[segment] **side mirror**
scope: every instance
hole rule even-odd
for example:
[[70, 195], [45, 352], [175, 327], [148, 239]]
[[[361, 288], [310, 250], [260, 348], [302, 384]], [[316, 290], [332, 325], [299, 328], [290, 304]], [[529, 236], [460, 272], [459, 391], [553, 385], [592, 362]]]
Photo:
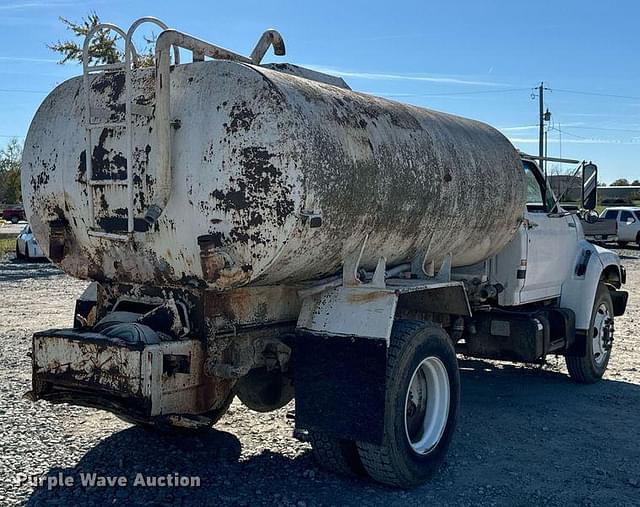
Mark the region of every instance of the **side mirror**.
[[595, 210], [597, 203], [597, 182], [598, 170], [596, 165], [590, 162], [582, 165], [582, 205], [584, 209], [591, 210]]
[[631, 217], [627, 219], [626, 222], [627, 225], [631, 225], [631, 224], [635, 223], [635, 219]]
[[590, 224], [594, 224], [599, 220], [599, 216], [597, 212], [595, 210], [591, 209], [586, 213], [585, 214], [584, 218], [586, 222]]

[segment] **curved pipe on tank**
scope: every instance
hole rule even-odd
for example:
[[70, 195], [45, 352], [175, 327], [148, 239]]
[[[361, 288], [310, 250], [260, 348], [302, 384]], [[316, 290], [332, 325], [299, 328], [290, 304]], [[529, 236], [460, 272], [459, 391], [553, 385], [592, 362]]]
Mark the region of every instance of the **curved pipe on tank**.
[[211, 58], [238, 61], [243, 63], [254, 64], [253, 60], [234, 52], [172, 29], [168, 29], [160, 33], [156, 42], [155, 54], [156, 76], [156, 100], [155, 119], [156, 147], [158, 155], [157, 164], [156, 186], [154, 190], [154, 201], [145, 212], [144, 219], [150, 226], [154, 224], [162, 213], [170, 197], [172, 180], [171, 159], [171, 130], [170, 107], [170, 47], [189, 49], [196, 54], [207, 56]]
[[278, 56], [284, 56], [286, 51], [284, 41], [280, 33], [274, 29], [268, 29], [262, 34], [250, 56], [251, 59], [255, 65], [259, 65], [270, 46], [273, 46], [274, 54]]

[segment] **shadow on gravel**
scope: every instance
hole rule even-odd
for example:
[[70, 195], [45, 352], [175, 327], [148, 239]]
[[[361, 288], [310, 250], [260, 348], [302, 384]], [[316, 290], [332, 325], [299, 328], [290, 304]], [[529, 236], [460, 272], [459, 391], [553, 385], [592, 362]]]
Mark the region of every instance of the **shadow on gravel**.
[[0, 280], [11, 281], [17, 281], [27, 279], [37, 279], [54, 277], [63, 275], [62, 271], [53, 265], [46, 259], [36, 261], [30, 260], [21, 260], [13, 258], [6, 262], [0, 263]]
[[[606, 379], [591, 386], [575, 385], [564, 374], [529, 367], [461, 359], [462, 401], [458, 431], [442, 470], [426, 486], [410, 491], [393, 490], [366, 480], [343, 478], [319, 469], [308, 451], [293, 458], [268, 451], [240, 460], [240, 442], [234, 435], [212, 429], [197, 436], [162, 435], [134, 427], [114, 434], [100, 442], [72, 468], [48, 470], [48, 477], [59, 473], [76, 478], [73, 488], [36, 489], [27, 505], [214, 505], [367, 505], [543, 505], [603, 505], [634, 504], [640, 496], [637, 480], [640, 476], [640, 447], [637, 436], [637, 425], [640, 418], [640, 385]], [[201, 477], [201, 487], [133, 487], [137, 472], [147, 476], [174, 474]], [[128, 477], [129, 486], [117, 488], [85, 488], [80, 485], [80, 473]]]

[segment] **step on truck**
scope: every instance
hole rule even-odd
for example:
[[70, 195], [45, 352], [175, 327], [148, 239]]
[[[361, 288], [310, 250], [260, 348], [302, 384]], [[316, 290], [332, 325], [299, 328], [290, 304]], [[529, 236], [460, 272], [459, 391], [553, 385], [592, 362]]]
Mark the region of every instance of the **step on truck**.
[[[424, 482], [442, 461], [454, 433], [459, 404], [460, 380], [456, 355], [541, 364], [549, 354], [565, 356], [570, 377], [586, 384], [602, 378], [612, 351], [615, 318], [626, 310], [625, 272], [616, 254], [585, 241], [577, 213], [561, 209], [534, 159], [522, 156], [501, 133], [484, 123], [352, 91], [343, 80], [289, 63], [261, 63], [267, 50], [284, 55], [284, 40], [276, 30], [266, 30], [248, 57], [169, 28], [156, 18], [141, 18], [127, 32], [114, 25], [99, 25], [86, 36], [82, 76], [65, 81], [48, 95], [33, 118], [25, 145], [21, 180], [25, 206], [35, 236], [49, 258], [67, 274], [92, 282], [77, 300], [71, 328], [42, 330], [33, 336], [31, 399], [100, 408], [135, 424], [166, 429], [208, 427], [223, 417], [234, 397], [259, 413], [279, 409], [295, 398], [295, 435], [310, 442], [321, 465], [343, 473], [364, 474], [385, 484], [407, 488]], [[89, 51], [92, 38], [102, 30], [113, 30], [126, 42], [122, 62], [95, 62]], [[131, 37], [144, 22], [159, 25], [154, 66], [144, 66]], [[190, 51], [192, 62], [180, 61]]]

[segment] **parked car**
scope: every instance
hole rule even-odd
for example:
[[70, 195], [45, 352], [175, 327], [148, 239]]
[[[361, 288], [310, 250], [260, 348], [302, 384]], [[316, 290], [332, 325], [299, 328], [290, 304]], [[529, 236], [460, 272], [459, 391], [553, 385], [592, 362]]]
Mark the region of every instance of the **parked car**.
[[4, 209], [2, 213], [2, 218], [7, 221], [9, 221], [15, 224], [21, 221], [25, 221], [26, 219], [24, 208], [20, 206], [13, 206]]
[[16, 257], [19, 259], [38, 259], [45, 258], [45, 255], [37, 243], [33, 235], [30, 225], [27, 225], [18, 236], [16, 240]]
[[610, 207], [604, 209], [599, 217], [610, 220], [615, 219], [617, 223], [617, 241], [620, 246], [625, 246], [630, 242], [634, 242], [640, 247], [640, 207], [625, 206], [627, 207]]

